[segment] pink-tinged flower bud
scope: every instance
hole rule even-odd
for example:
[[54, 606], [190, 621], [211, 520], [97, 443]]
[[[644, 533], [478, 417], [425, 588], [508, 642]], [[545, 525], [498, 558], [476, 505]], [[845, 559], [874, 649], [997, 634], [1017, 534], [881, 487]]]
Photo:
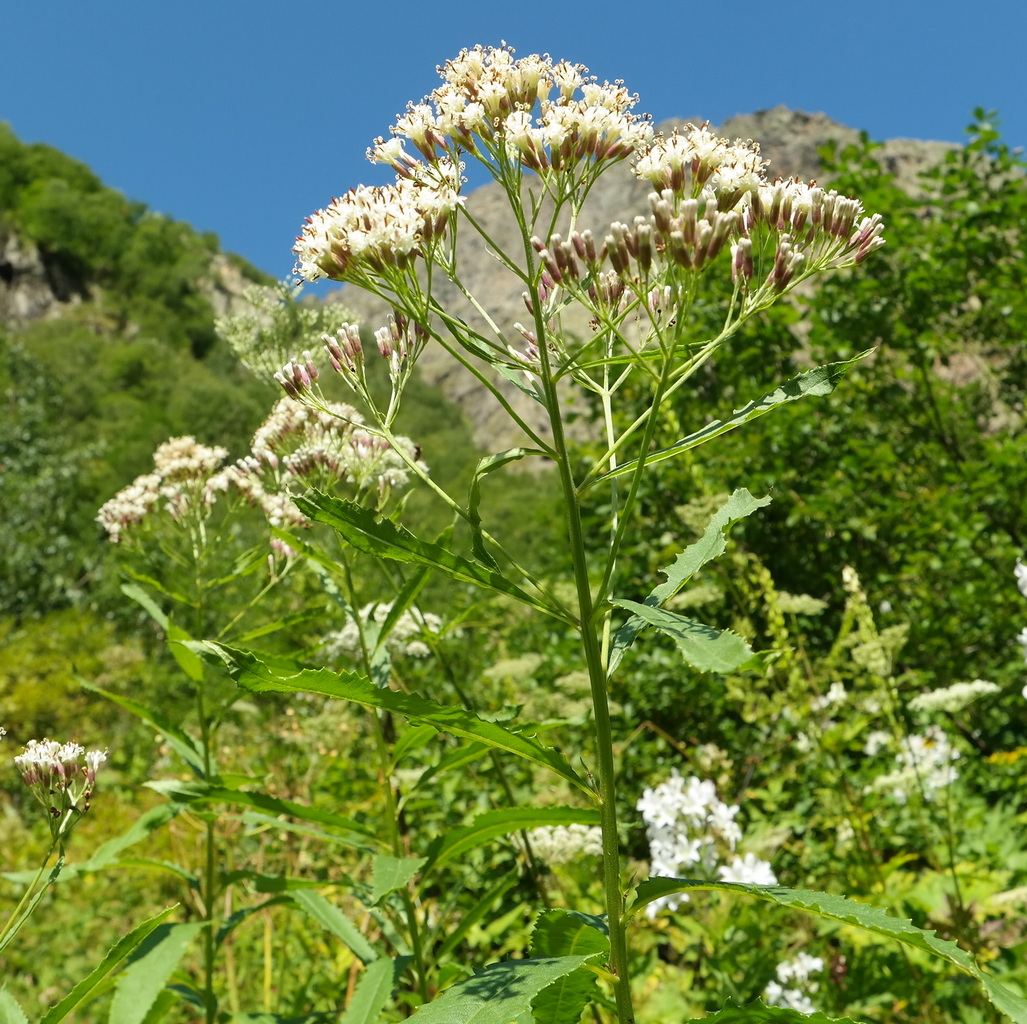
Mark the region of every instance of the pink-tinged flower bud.
[[312, 382], [304, 366], [293, 360], [290, 364], [293, 382], [296, 387], [301, 390], [306, 390], [310, 388]]
[[530, 314], [534, 315], [535, 309], [530, 295], [527, 291], [523, 291], [521, 296], [525, 306]]
[[731, 246], [732, 266], [732, 281], [736, 282], [740, 279], [746, 283], [751, 280], [754, 270], [752, 255], [752, 241], [746, 237]]
[[393, 346], [391, 332], [387, 326], [374, 331], [374, 336], [376, 340], [380, 354], [386, 359], [391, 359], [395, 351]]
[[312, 356], [309, 350], [305, 350], [303, 353], [303, 357], [305, 362], [305, 368], [311, 381], [316, 381], [318, 378], [318, 371], [313, 361]]
[[673, 195], [668, 189], [661, 194], [654, 192], [648, 195], [653, 217], [657, 230], [662, 234], [668, 233], [671, 229], [672, 225], [673, 209], [672, 205]]
[[667, 240], [667, 248], [671, 258], [677, 265], [687, 269], [694, 269], [695, 264], [690, 254], [682, 231], [674, 230], [669, 233]]
[[289, 396], [294, 399], [299, 399], [299, 392], [290, 379], [288, 379], [283, 371], [276, 371], [273, 376], [276, 381], [280, 384]]
[[549, 249], [543, 249], [539, 254], [546, 268], [546, 272], [554, 283], [562, 283], [563, 277], [558, 264], [555, 258]]
[[648, 274], [651, 268], [653, 259], [652, 236], [652, 227], [648, 222], [637, 223], [642, 218], [636, 218], [637, 260], [644, 274]]

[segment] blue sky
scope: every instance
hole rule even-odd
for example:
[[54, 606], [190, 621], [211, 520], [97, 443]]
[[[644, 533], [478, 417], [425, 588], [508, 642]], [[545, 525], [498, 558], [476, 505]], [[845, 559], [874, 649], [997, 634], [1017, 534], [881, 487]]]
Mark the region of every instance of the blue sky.
[[291, 246], [305, 216], [354, 184], [383, 182], [388, 174], [364, 160], [365, 148], [411, 100], [418, 100], [436, 85], [435, 67], [467, 45], [510, 43], [522, 54], [544, 52], [584, 64], [602, 79], [622, 79], [656, 120], [677, 116], [722, 119], [781, 104], [826, 114], [878, 138], [904, 136], [959, 141], [974, 107], [998, 108], [1009, 145], [1027, 146], [1027, 89], [1024, 78], [1027, 5], [1023, 0], [936, 1], [862, 0], [857, 4], [788, 4], [735, 0], [720, 4], [673, 2], [504, 4], [491, 0], [363, 2], [180, 0], [172, 4], [151, 0], [50, 0], [45, 4], [0, 0], [0, 115], [24, 141], [49, 143], [90, 165], [106, 183], [162, 212], [219, 235], [223, 245], [280, 278], [292, 269]]

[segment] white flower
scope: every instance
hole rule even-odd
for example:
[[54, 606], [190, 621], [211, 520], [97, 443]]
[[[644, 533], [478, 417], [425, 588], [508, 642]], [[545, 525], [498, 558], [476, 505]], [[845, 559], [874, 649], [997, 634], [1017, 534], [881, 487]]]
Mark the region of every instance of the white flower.
[[1014, 569], [1014, 573], [1019, 591], [1025, 597], [1027, 597], [1027, 565], [1024, 565], [1018, 556]]
[[40, 741], [30, 740], [22, 753], [13, 759], [24, 781], [34, 796], [45, 809], [53, 841], [66, 841], [78, 819], [89, 810], [97, 773], [106, 758], [106, 751], [97, 750], [85, 751], [82, 746], [74, 742], [61, 743], [48, 739]]
[[764, 990], [764, 998], [769, 1005], [789, 1008], [805, 1014], [813, 1014], [816, 1010], [807, 994], [799, 989], [784, 987], [790, 982], [795, 982], [804, 987], [811, 993], [815, 993], [819, 987], [818, 983], [810, 981], [810, 974], [822, 972], [824, 968], [823, 959], [800, 952], [793, 960], [780, 963], [776, 969], [777, 980], [769, 982]]
[[[366, 645], [373, 651], [378, 639], [378, 630], [388, 617], [392, 609], [392, 603], [366, 604], [359, 612], [360, 625], [351, 620], [340, 630], [327, 634], [323, 639], [325, 656], [330, 660], [352, 660], [361, 656], [361, 635]], [[395, 621], [386, 643], [391, 654], [421, 658], [429, 656], [432, 650], [421, 638], [426, 632], [438, 635], [442, 629], [442, 621], [437, 615], [414, 608], [406, 611]]]
[[778, 881], [769, 862], [761, 860], [751, 853], [747, 853], [742, 857], [735, 856], [729, 865], [718, 866], [717, 873], [720, 881], [764, 885], [775, 885]]
[[602, 835], [599, 826], [589, 827], [579, 824], [574, 824], [567, 826], [557, 826], [539, 827], [528, 831], [527, 836], [533, 854], [545, 863], [556, 865], [569, 863], [581, 857], [597, 857], [602, 855]]
[[865, 755], [871, 757], [877, 754], [883, 748], [889, 745], [893, 738], [891, 733], [881, 730], [873, 730], [867, 736], [864, 746], [863, 751]]
[[837, 681], [832, 684], [827, 693], [822, 696], [812, 699], [810, 703], [811, 709], [816, 710], [823, 710], [845, 702], [847, 698], [847, 691], [842, 683]]
[[1016, 640], [1022, 647], [1025, 660], [1027, 662], [1027, 626], [1017, 635]]
[[948, 687], [921, 694], [911, 700], [908, 705], [912, 710], [927, 711], [940, 711], [955, 712], [964, 708], [982, 696], [1000, 691], [1000, 687], [993, 682], [977, 679], [971, 682], [961, 682], [953, 684]]

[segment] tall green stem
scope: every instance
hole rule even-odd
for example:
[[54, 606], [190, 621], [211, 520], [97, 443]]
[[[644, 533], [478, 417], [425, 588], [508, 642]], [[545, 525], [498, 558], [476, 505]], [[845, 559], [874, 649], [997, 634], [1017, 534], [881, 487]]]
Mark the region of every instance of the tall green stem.
[[[607, 675], [602, 653], [602, 638], [597, 630], [577, 490], [572, 474], [556, 389], [544, 360], [542, 377], [553, 433], [553, 442], [566, 511], [569, 540], [579, 612], [579, 629], [592, 698], [603, 853], [603, 880], [611, 948], [610, 967], [614, 977], [618, 1024], [632, 1024], [634, 1019], [631, 995], [624, 913], [624, 900], [621, 884], [621, 864], [616, 805], [616, 777], [613, 749], [613, 739], [607, 691]], [[539, 338], [544, 339], [543, 326], [538, 318]]]

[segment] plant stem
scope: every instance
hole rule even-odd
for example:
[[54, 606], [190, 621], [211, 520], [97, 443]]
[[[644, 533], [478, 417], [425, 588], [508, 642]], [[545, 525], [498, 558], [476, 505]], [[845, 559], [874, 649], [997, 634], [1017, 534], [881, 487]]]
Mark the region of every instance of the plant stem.
[[544, 362], [542, 376], [553, 433], [553, 441], [566, 511], [570, 546], [579, 610], [579, 629], [592, 698], [603, 852], [603, 879], [611, 949], [610, 970], [616, 978], [615, 996], [618, 1024], [632, 1024], [634, 1019], [629, 975], [616, 804], [616, 782], [612, 730], [607, 692], [607, 675], [602, 653], [602, 641], [596, 625], [577, 490], [572, 474], [556, 389]]

